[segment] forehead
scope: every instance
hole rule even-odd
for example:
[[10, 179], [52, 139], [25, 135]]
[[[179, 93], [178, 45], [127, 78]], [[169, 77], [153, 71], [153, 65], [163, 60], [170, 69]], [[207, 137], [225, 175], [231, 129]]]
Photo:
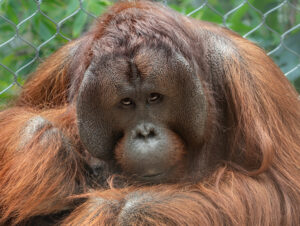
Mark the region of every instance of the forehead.
[[187, 87], [195, 74], [189, 62], [179, 53], [172, 50], [170, 51], [163, 48], [155, 48], [147, 46], [144, 46], [134, 50], [122, 52], [118, 49], [112, 52], [105, 53], [105, 52], [95, 57], [86, 74], [85, 77], [93, 77], [93, 80], [88, 79], [89, 83], [94, 87], [95, 93], [101, 100], [106, 102], [109, 105], [117, 102], [120, 96], [133, 95], [138, 95], [138, 93], [145, 93], [157, 92], [170, 97], [174, 97], [181, 93], [180, 90], [187, 88]]
[[182, 73], [193, 72], [192, 68], [189, 62], [179, 53], [174, 51], [167, 47], [161, 46], [158, 48], [154, 48], [150, 46], [143, 46], [135, 49], [124, 51], [120, 51], [117, 49], [111, 52], [99, 54], [93, 61], [90, 68], [93, 74], [102, 79], [108, 79], [112, 82], [134, 79], [138, 77], [142, 79], [153, 79], [160, 80], [166, 78], [170, 79], [170, 77], [176, 78], [178, 74]]

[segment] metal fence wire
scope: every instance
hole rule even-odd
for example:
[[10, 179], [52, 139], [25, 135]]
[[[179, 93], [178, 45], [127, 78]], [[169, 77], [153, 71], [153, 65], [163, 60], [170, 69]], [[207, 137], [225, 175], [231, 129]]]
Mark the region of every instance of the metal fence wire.
[[[2, 5], [2, 11], [0, 11], [0, 98], [11, 93], [17, 93], [29, 74], [33, 71], [40, 60], [54, 51], [66, 42], [79, 36], [86, 28], [91, 21], [102, 13], [106, 7], [113, 3], [109, 1], [100, 1], [96, 3], [103, 8], [97, 11], [87, 5], [96, 1], [90, 0], [69, 0], [63, 17], [58, 18], [54, 13], [50, 13], [45, 9], [50, 5], [52, 8], [56, 3], [59, 11], [63, 6], [59, 0], [29, 0], [19, 2], [14, 0], [0, 0], [0, 8]], [[231, 29], [262, 46], [281, 68], [284, 73], [292, 81], [300, 77], [300, 6], [299, 0], [263, 0], [259, 1], [249, 0], [237, 0], [233, 1], [217, 0], [188, 0], [184, 1], [174, 0], [165, 0], [164, 3], [188, 16], [211, 21], [218, 23]], [[33, 38], [30, 30], [26, 31], [29, 27], [37, 32], [38, 38]], [[75, 31], [65, 32], [66, 27], [75, 26]], [[49, 32], [43, 26], [52, 27], [53, 33]], [[20, 3], [18, 13], [13, 6]], [[41, 18], [45, 24], [36, 21], [36, 17]], [[188, 1], [188, 7], [181, 8], [183, 4]], [[53, 46], [53, 42], [56, 43], [54, 48], [47, 49], [49, 45]], [[271, 24], [278, 24], [281, 26], [275, 27]], [[23, 5], [28, 1], [29, 7]], [[14, 1], [12, 7], [7, 6]], [[236, 26], [237, 19], [240, 24]], [[68, 4], [74, 4], [73, 8]], [[81, 20], [77, 18], [85, 18]]]

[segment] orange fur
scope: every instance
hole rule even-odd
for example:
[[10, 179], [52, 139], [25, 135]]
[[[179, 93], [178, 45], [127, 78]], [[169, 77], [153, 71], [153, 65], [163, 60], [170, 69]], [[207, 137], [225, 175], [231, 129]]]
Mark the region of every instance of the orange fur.
[[[139, 1], [117, 3], [108, 13], [101, 17], [92, 30], [80, 39], [68, 44], [43, 63], [26, 84], [15, 106], [0, 113], [0, 224], [15, 224], [27, 222], [34, 217], [54, 214], [67, 210], [72, 213], [67, 217], [63, 216], [63, 225], [266, 225], [300, 225], [300, 105], [297, 93], [280, 70], [260, 48], [232, 32], [209, 23], [188, 19], [154, 3]], [[82, 148], [77, 130], [75, 109], [76, 95], [85, 71], [93, 55], [92, 45], [103, 36], [111, 21], [118, 15], [126, 11], [134, 14], [135, 10], [141, 10], [145, 14], [152, 14], [164, 21], [176, 22], [188, 35], [197, 37], [200, 44], [183, 50], [197, 59], [202, 57], [213, 72], [200, 75], [204, 83], [207, 99], [211, 101], [208, 119], [210, 123], [205, 135], [216, 143], [221, 142], [213, 131], [214, 124], [224, 123], [224, 131], [227, 135], [225, 143], [221, 143], [224, 154], [222, 161], [212, 169], [202, 181], [190, 176], [189, 181], [151, 186], [130, 186], [122, 188], [100, 187], [96, 189], [88, 184], [84, 166], [87, 158], [85, 152]], [[30, 119], [39, 116], [49, 120], [32, 137], [24, 138], [24, 129]], [[211, 57], [210, 48], [218, 48], [219, 53]], [[224, 119], [217, 119], [221, 109], [225, 112]], [[87, 199], [74, 210], [78, 205], [77, 200]], [[202, 52], [197, 52], [203, 44], [206, 49]], [[49, 138], [44, 141], [45, 134], [50, 134]], [[171, 43], [175, 49], [177, 43]], [[224, 40], [228, 45], [222, 45]]]

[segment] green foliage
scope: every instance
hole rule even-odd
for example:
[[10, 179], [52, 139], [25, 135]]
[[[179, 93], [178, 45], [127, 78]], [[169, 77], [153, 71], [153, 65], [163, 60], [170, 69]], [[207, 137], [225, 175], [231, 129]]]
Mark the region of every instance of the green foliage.
[[[0, 66], [0, 92], [13, 83], [16, 83], [0, 96], [0, 106], [14, 98], [20, 90], [20, 86], [41, 61], [70, 40], [78, 37], [85, 32], [96, 16], [101, 15], [105, 9], [113, 3], [113, 1], [105, 0], [86, 0], [81, 3], [77, 0], [42, 0], [40, 6], [40, 10], [36, 0], [5, 0], [0, 2], [0, 61], [5, 67]], [[300, 47], [299, 43], [300, 37], [300, 27], [286, 34], [284, 39], [280, 39], [282, 34], [296, 25], [300, 23], [300, 13], [291, 4], [300, 9], [300, 3], [296, 0], [291, 0], [278, 9], [271, 11], [277, 6], [283, 2], [279, 0], [268, 0], [260, 1], [248, 0], [253, 5], [247, 4], [240, 5], [243, 1], [230, 0], [228, 1], [220, 0], [209, 0], [207, 4], [200, 10], [190, 15], [195, 18], [209, 21], [221, 24], [225, 22], [227, 26], [242, 35], [244, 35], [258, 26], [260, 27], [246, 37], [266, 49], [266, 51], [271, 51], [281, 44], [281, 47], [272, 52], [271, 56], [285, 73], [293, 69], [299, 62]], [[194, 0], [169, 0], [168, 5], [183, 14], [187, 14], [192, 12], [204, 3], [204, 1]], [[300, 93], [300, 66], [295, 70], [287, 75]], [[259, 26], [263, 20], [265, 13], [265, 25]], [[239, 8], [231, 13], [227, 13], [235, 7]], [[1, 45], [10, 40], [7, 44], [2, 46]], [[293, 51], [288, 51], [284, 46]], [[251, 5], [258, 9], [256, 11]]]
[[[14, 82], [16, 82], [16, 84], [0, 95], [0, 106], [14, 98], [20, 90], [20, 87], [24, 82], [28, 76], [37, 66], [41, 61], [70, 40], [78, 37], [87, 30], [88, 25], [92, 23], [96, 16], [101, 14], [112, 2], [105, 0], [95, 0], [83, 1], [82, 6], [78, 0], [43, 0], [40, 6], [40, 12], [37, 3], [33, 0], [6, 0], [0, 2], [0, 46], [7, 41], [12, 40], [7, 44], [0, 48], [0, 63], [6, 66], [7, 68], [0, 66], [0, 92]], [[1, 17], [2, 16], [9, 20], [8, 21]], [[29, 16], [31, 18], [26, 20]]]

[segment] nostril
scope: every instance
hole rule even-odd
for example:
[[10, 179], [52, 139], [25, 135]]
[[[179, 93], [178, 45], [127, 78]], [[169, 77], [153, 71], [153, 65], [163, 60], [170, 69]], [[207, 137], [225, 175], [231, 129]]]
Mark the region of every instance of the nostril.
[[155, 132], [152, 130], [147, 132], [146, 131], [138, 132], [136, 137], [140, 139], [144, 139], [151, 138], [155, 137]]
[[153, 128], [150, 129], [145, 127], [143, 129], [139, 129], [136, 134], [136, 138], [141, 139], [143, 139], [152, 138], [156, 136], [156, 134]]
[[136, 138], [141, 139], [145, 139], [145, 135], [141, 134], [143, 133], [138, 132]]
[[149, 134], [148, 135], [149, 138], [155, 137], [156, 135], [154, 131], [155, 130], [151, 130]]

